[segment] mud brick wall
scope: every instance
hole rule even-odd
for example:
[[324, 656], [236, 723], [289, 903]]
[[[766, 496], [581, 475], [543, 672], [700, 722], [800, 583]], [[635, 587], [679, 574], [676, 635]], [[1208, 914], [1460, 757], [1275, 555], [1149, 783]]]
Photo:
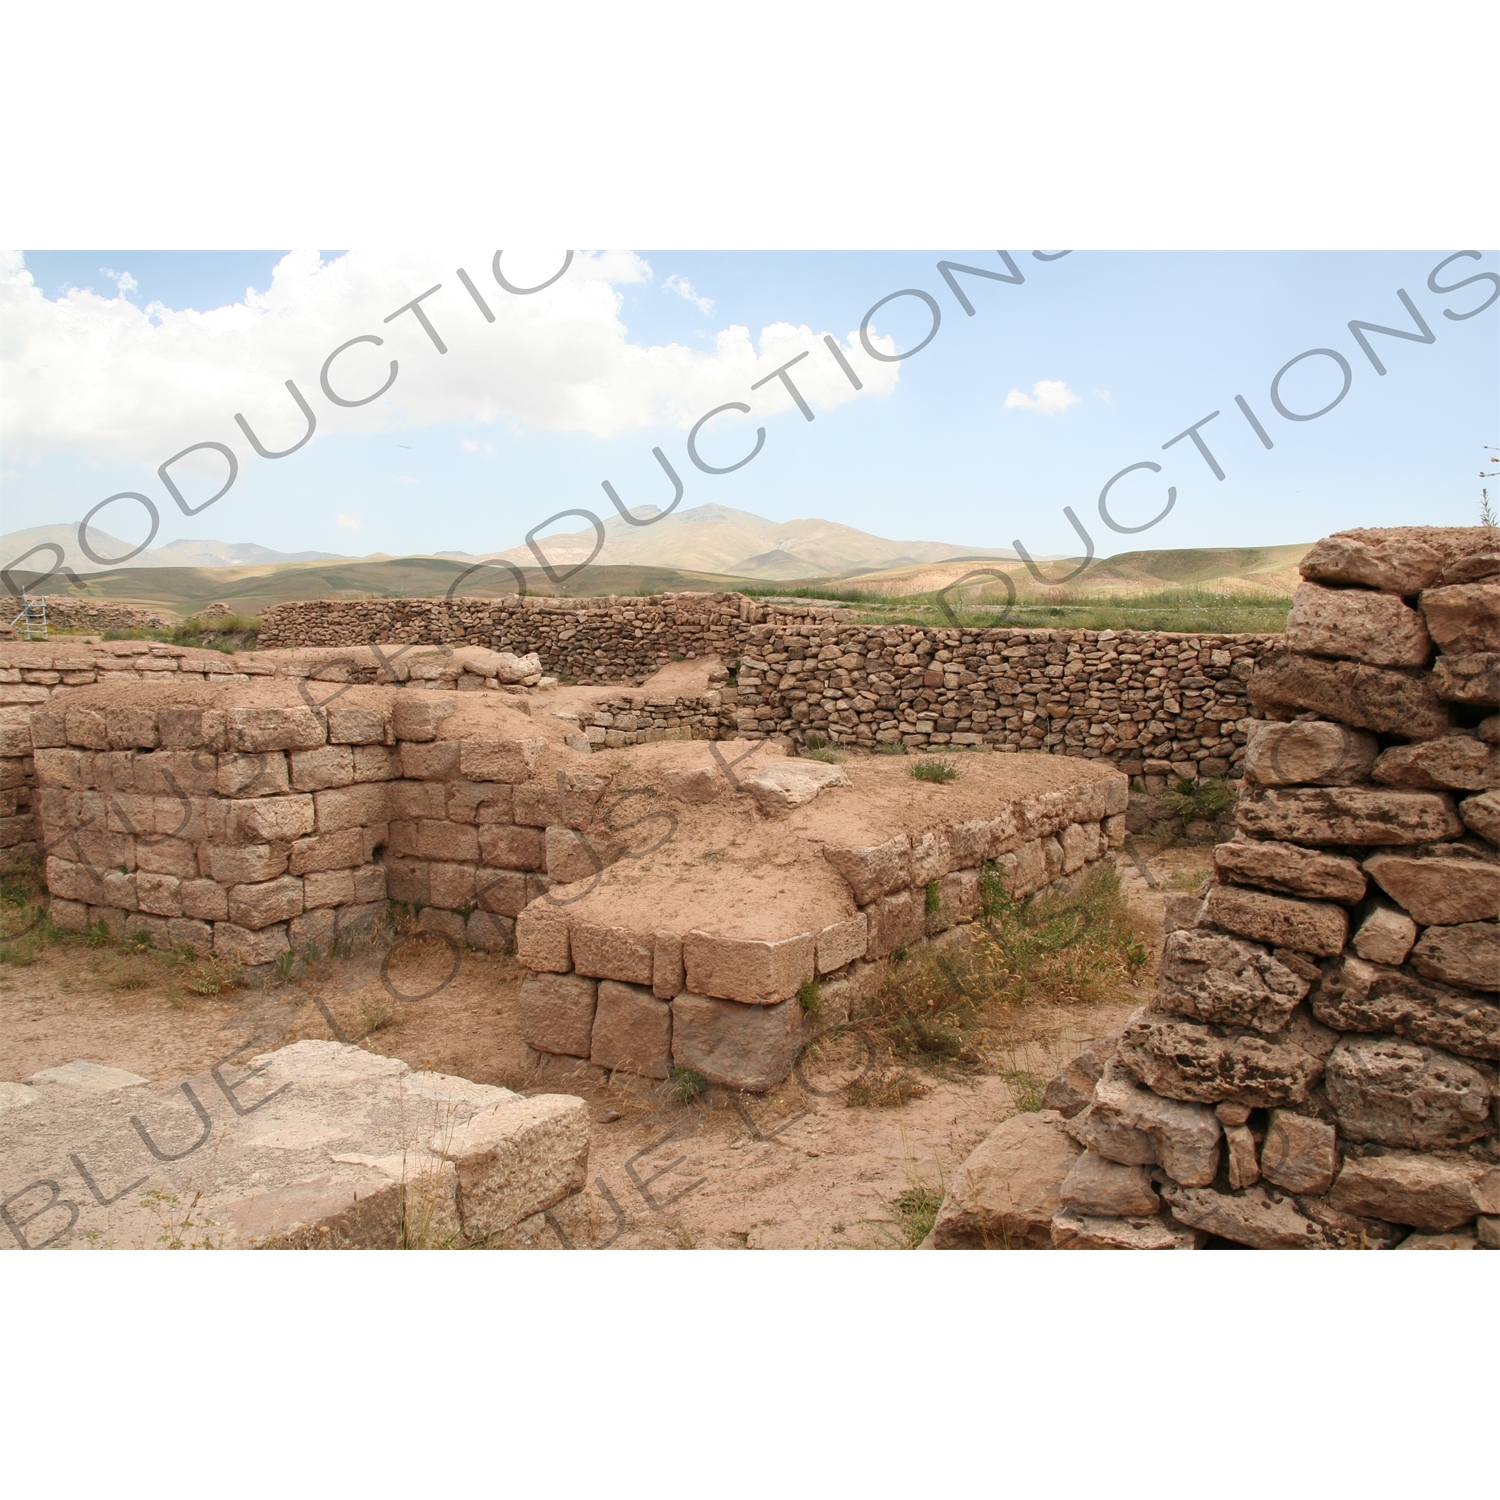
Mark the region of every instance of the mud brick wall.
[[[497, 649], [537, 652], [546, 671], [583, 682], [639, 682], [672, 658], [714, 656], [737, 667], [737, 680], [727, 687], [720, 706], [731, 709], [734, 734], [785, 734], [800, 742], [811, 732], [854, 746], [901, 740], [915, 746], [984, 745], [1108, 758], [1132, 774], [1235, 775], [1255, 712], [1244, 688], [1258, 661], [1282, 648], [1281, 636], [857, 626], [830, 611], [778, 609], [728, 594], [654, 596], [648, 600], [342, 601], [280, 605], [266, 613], [263, 646], [336, 645], [375, 641], [480, 641]], [[596, 719], [597, 728], [619, 730], [615, 723]]]
[[1215, 848], [1216, 879], [1203, 897], [1173, 897], [1155, 1002], [1055, 1080], [1048, 1093], [1082, 1152], [1062, 1186], [1053, 1244], [1081, 1248], [1167, 1248], [1201, 1243], [1208, 1234], [1250, 1248], [1500, 1248], [1500, 1180], [1496, 1060], [1500, 1047], [1500, 554], [1493, 529], [1415, 528], [1345, 532], [1323, 540], [1304, 558], [1283, 652], [1262, 663], [1249, 682], [1250, 699], [1270, 716], [1249, 744], [1236, 838]]
[[[160, 611], [108, 601], [86, 601], [63, 595], [46, 595], [45, 603], [49, 627], [52, 631], [62, 630], [88, 632], [123, 630], [165, 630], [178, 623], [180, 617], [169, 611]], [[7, 622], [22, 613], [22, 600], [9, 595], [4, 601], [9, 610], [3, 617]]]

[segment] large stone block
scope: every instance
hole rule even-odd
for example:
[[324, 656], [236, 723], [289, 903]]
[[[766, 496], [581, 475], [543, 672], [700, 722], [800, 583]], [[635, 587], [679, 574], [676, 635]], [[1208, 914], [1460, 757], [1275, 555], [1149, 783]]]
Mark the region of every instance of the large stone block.
[[1056, 1111], [1066, 1118], [1073, 1118], [1092, 1102], [1095, 1088], [1108, 1062], [1113, 1058], [1118, 1038], [1117, 1032], [1095, 1040], [1067, 1064], [1048, 1082], [1044, 1096], [1044, 1108]]
[[1467, 827], [1494, 845], [1500, 845], [1500, 793], [1488, 792], [1481, 795], [1467, 798], [1458, 806], [1461, 817]]
[[461, 781], [446, 785], [446, 815], [449, 820], [480, 825], [508, 825], [513, 823], [513, 800], [514, 788], [507, 784]]
[[1465, 558], [1494, 550], [1493, 537], [1488, 528], [1401, 527], [1397, 528], [1358, 528], [1324, 537], [1304, 556], [1298, 568], [1304, 578], [1329, 584], [1360, 585], [1398, 595], [1415, 595], [1435, 584]]
[[315, 835], [292, 843], [288, 857], [287, 870], [294, 875], [303, 875], [316, 872], [354, 867], [364, 862], [364, 844], [361, 829], [351, 828], [332, 834]]
[[1500, 786], [1500, 752], [1470, 734], [1454, 733], [1435, 740], [1394, 747], [1382, 753], [1373, 770], [1373, 779], [1384, 785], [1413, 788], [1481, 791]]
[[835, 764], [800, 760], [783, 761], [767, 766], [742, 780], [741, 787], [752, 796], [762, 812], [770, 816], [782, 816], [810, 801], [828, 788], [852, 786], [849, 776]]
[[1489, 1000], [1424, 979], [1401, 969], [1379, 966], [1348, 954], [1325, 975], [1312, 1000], [1313, 1011], [1320, 1022], [1342, 1032], [1388, 1033], [1468, 1057], [1500, 1058], [1500, 1006]]
[[547, 742], [541, 738], [485, 741], [465, 740], [457, 742], [459, 750], [459, 772], [466, 779], [477, 782], [520, 783], [528, 781]]
[[1218, 1035], [1209, 1026], [1148, 1015], [1124, 1028], [1117, 1059], [1134, 1078], [1162, 1097], [1208, 1104], [1231, 1101], [1257, 1108], [1272, 1108], [1301, 1103], [1324, 1074], [1324, 1057], [1316, 1049], [1326, 1038], [1292, 1031], [1274, 1040], [1259, 1035], [1241, 1034]]
[[1447, 1230], [1471, 1221], [1480, 1210], [1479, 1198], [1488, 1179], [1500, 1179], [1500, 1170], [1477, 1161], [1402, 1151], [1388, 1151], [1378, 1156], [1347, 1157], [1329, 1196], [1332, 1204], [1340, 1210], [1426, 1230]]
[[271, 880], [288, 870], [288, 856], [284, 848], [265, 844], [226, 845], [200, 845], [200, 864], [202, 873], [225, 885], [248, 884]]
[[327, 710], [328, 730], [328, 743], [335, 745], [378, 745], [387, 743], [387, 725], [383, 715], [373, 710], [337, 702]]
[[226, 888], [210, 878], [196, 880], [184, 879], [178, 891], [184, 917], [207, 922], [222, 922], [228, 917], [228, 900]]
[[1486, 1134], [1494, 1090], [1493, 1077], [1449, 1054], [1392, 1037], [1349, 1037], [1340, 1042], [1327, 1059], [1325, 1088], [1337, 1117], [1340, 1134], [1350, 1140], [1423, 1150], [1463, 1145]]
[[1422, 617], [1395, 595], [1356, 588], [1332, 588], [1306, 581], [1297, 588], [1287, 622], [1286, 643], [1290, 651], [1327, 657], [1346, 658], [1379, 666], [1424, 666], [1431, 654], [1432, 644]]
[[1348, 914], [1342, 907], [1328, 903], [1299, 900], [1234, 886], [1216, 885], [1209, 891], [1205, 909], [1206, 920], [1228, 930], [1273, 946], [1325, 957], [1342, 952], [1348, 930]]
[[1320, 1195], [1326, 1192], [1333, 1181], [1338, 1165], [1335, 1128], [1327, 1122], [1286, 1110], [1274, 1110], [1271, 1115], [1259, 1160], [1261, 1173], [1269, 1183], [1290, 1193]]
[[221, 797], [270, 797], [283, 795], [291, 790], [286, 753], [279, 751], [257, 752], [231, 751], [218, 756], [214, 789]]
[[218, 843], [241, 844], [290, 842], [314, 831], [314, 797], [303, 794], [282, 796], [249, 798], [210, 805], [210, 832]]
[[419, 742], [401, 741], [400, 746], [401, 768], [404, 778], [416, 780], [453, 781], [461, 778], [459, 741]]
[[887, 896], [871, 904], [866, 911], [869, 922], [869, 940], [866, 955], [872, 959], [885, 958], [900, 948], [909, 948], [924, 937], [926, 929], [925, 892], [908, 890]]
[[[477, 866], [468, 863], [441, 861], [430, 861], [428, 871], [429, 900], [432, 906], [451, 911], [456, 911], [476, 904], [479, 871]], [[495, 911], [494, 903], [490, 903], [485, 909]]]
[[308, 749], [326, 743], [326, 730], [323, 721], [309, 707], [298, 705], [289, 707], [230, 707], [225, 710], [228, 744], [229, 749], [250, 752]]
[[1439, 697], [1430, 677], [1348, 661], [1333, 661], [1291, 654], [1264, 659], [1247, 682], [1250, 702], [1262, 710], [1312, 710], [1346, 725], [1418, 740], [1436, 738], [1450, 727], [1449, 711]]
[[1324, 1249], [1325, 1241], [1319, 1225], [1301, 1212], [1294, 1201], [1258, 1184], [1241, 1193], [1220, 1193], [1208, 1188], [1181, 1187], [1170, 1183], [1163, 1186], [1162, 1195], [1170, 1205], [1173, 1218], [1183, 1224], [1252, 1249]]
[[570, 926], [571, 955], [575, 971], [583, 975], [648, 987], [652, 981], [654, 934], [629, 931], [622, 927], [575, 921]]
[[1061, 1130], [1059, 1117], [1053, 1110], [1019, 1114], [996, 1127], [968, 1157], [949, 1183], [929, 1241], [934, 1249], [1049, 1249], [1052, 1244], [1052, 1219], [1061, 1207], [1059, 1191], [1079, 1154], [1079, 1147]]
[[1141, 1087], [1126, 1069], [1113, 1064], [1107, 1067], [1095, 1088], [1089, 1107], [1067, 1123], [1068, 1133], [1093, 1152], [1124, 1165], [1150, 1165], [1159, 1163], [1175, 1181], [1190, 1185], [1205, 1185], [1213, 1181], [1218, 1170], [1221, 1126], [1213, 1111], [1201, 1105], [1163, 1097]]
[[290, 759], [291, 785], [298, 791], [311, 792], [349, 785], [355, 780], [354, 754], [348, 745], [327, 745], [310, 750], [292, 752]]
[[565, 910], [554, 906], [544, 900], [539, 900], [524, 908], [516, 918], [515, 940], [517, 961], [524, 967], [541, 972], [566, 973], [572, 969], [569, 924]]
[[1446, 655], [1460, 655], [1500, 651], [1500, 583], [1491, 580], [1426, 589], [1421, 595], [1420, 606], [1432, 638]]
[[261, 883], [236, 885], [228, 888], [229, 921], [254, 932], [301, 914], [303, 905], [302, 878], [285, 875]]
[[1365, 871], [1422, 926], [1447, 926], [1500, 918], [1500, 861], [1445, 857], [1425, 857], [1379, 853], [1364, 861]]
[[416, 692], [402, 691], [395, 699], [392, 710], [392, 726], [396, 739], [403, 741], [433, 741], [442, 722], [457, 710], [457, 700], [452, 695], [433, 692]]
[[1116, 1163], [1092, 1151], [1085, 1151], [1075, 1162], [1059, 1189], [1059, 1199], [1065, 1210], [1075, 1215], [1118, 1217], [1155, 1215], [1162, 1205], [1143, 1166]]
[[163, 917], [180, 917], [182, 913], [180, 889], [182, 881], [176, 876], [138, 871], [135, 877], [138, 902], [141, 911]]
[[1237, 826], [1252, 837], [1315, 845], [1398, 846], [1441, 841], [1460, 837], [1464, 829], [1451, 797], [1446, 793], [1398, 791], [1365, 787], [1331, 787], [1296, 790], [1249, 790], [1240, 796], [1236, 810]]
[[1493, 992], [1500, 989], [1500, 927], [1494, 922], [1476, 922], [1453, 926], [1427, 928], [1412, 950], [1409, 962], [1424, 976], [1447, 983]]
[[607, 833], [584, 833], [571, 827], [556, 825], [546, 828], [544, 840], [545, 871], [553, 883], [564, 884], [592, 880], [607, 866], [617, 861], [623, 851], [622, 846]]
[[709, 1081], [752, 1092], [765, 1092], [785, 1078], [795, 1060], [804, 1032], [802, 1009], [795, 999], [772, 1005], [747, 1005], [685, 992], [671, 1002], [674, 1065], [696, 1071]]
[[818, 975], [828, 974], [865, 955], [869, 941], [869, 923], [865, 912], [856, 912], [852, 918], [825, 926], [818, 934], [816, 940], [816, 962]]
[[1153, 1010], [1214, 1024], [1249, 1027], [1267, 1034], [1280, 1032], [1310, 988], [1310, 982], [1256, 944], [1204, 929], [1185, 928], [1169, 933], [1164, 943]]
[[534, 871], [542, 869], [545, 862], [545, 837], [542, 830], [507, 823], [479, 824], [477, 846], [480, 859], [488, 866], [515, 870]]
[[587, 1058], [590, 1052], [596, 1007], [597, 981], [574, 974], [530, 973], [523, 981], [520, 993], [520, 1029], [523, 1040], [538, 1051]]
[[1438, 657], [1433, 668], [1433, 687], [1439, 698], [1445, 701], [1486, 708], [1492, 711], [1500, 704], [1500, 653], [1488, 652]]
[[282, 923], [253, 931], [230, 921], [218, 921], [213, 926], [213, 952], [218, 955], [238, 959], [242, 964], [255, 965], [273, 962], [290, 949], [286, 924]]
[[[365, 783], [318, 792], [305, 799], [312, 803], [316, 812], [316, 831], [321, 835], [390, 822], [387, 783]], [[305, 832], [314, 831], [311, 826]]]
[[652, 989], [657, 999], [670, 1000], [683, 990], [686, 982], [681, 937], [674, 932], [663, 930], [655, 933], [653, 940]]
[[687, 988], [696, 995], [756, 1005], [772, 1005], [795, 995], [802, 984], [815, 976], [815, 940], [811, 932], [773, 941], [719, 937], [695, 929], [682, 940]]
[[1220, 878], [1287, 894], [1351, 904], [1363, 898], [1368, 882], [1358, 863], [1352, 859], [1305, 849], [1293, 844], [1274, 841], [1238, 840], [1216, 846], [1213, 861]]
[[433, 1143], [456, 1166], [458, 1211], [468, 1240], [481, 1241], [514, 1228], [517, 1224], [558, 1204], [586, 1186], [590, 1130], [587, 1106], [582, 1099], [564, 1095], [539, 1095], [501, 1102], [480, 1112]]
[[884, 895], [908, 887], [910, 883], [910, 842], [905, 834], [877, 846], [824, 846], [824, 856], [847, 882], [857, 905], [864, 906]]
[[668, 1078], [671, 1064], [672, 1005], [654, 997], [650, 990], [633, 985], [606, 980], [599, 985], [597, 1007], [592, 1034], [590, 1061], [600, 1067], [658, 1079]]

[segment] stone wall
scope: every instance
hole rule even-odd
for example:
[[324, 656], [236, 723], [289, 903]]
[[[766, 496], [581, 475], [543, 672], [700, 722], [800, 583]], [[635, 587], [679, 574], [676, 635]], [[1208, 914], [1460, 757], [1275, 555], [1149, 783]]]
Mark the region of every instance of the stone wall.
[[1236, 839], [1215, 849], [1216, 879], [1203, 895], [1169, 899], [1168, 930], [1155, 1002], [1054, 1080], [1046, 1102], [1064, 1114], [1074, 1153], [1063, 1162], [1051, 1243], [1068, 1248], [1189, 1248], [1209, 1237], [1252, 1248], [1500, 1248], [1500, 1150], [1495, 1063], [1500, 1047], [1500, 549], [1491, 530], [1417, 528], [1347, 532], [1321, 541], [1305, 558], [1283, 650], [1250, 678], [1250, 698], [1271, 717], [1250, 743]]
[[545, 671], [583, 682], [637, 684], [669, 660], [715, 656], [737, 669], [723, 696], [724, 726], [741, 735], [783, 733], [800, 742], [811, 732], [851, 746], [903, 740], [912, 746], [989, 745], [1002, 750], [1032, 749], [1110, 759], [1132, 774], [1227, 775], [1241, 761], [1251, 718], [1244, 684], [1259, 661], [1281, 647], [1281, 636], [859, 626], [830, 610], [785, 611], [734, 594], [654, 596], [648, 599], [323, 601], [276, 606], [265, 614], [261, 646], [350, 645], [371, 641], [481, 642], [497, 649], [537, 652]]
[[[67, 595], [46, 595], [45, 603], [50, 631], [93, 632], [136, 630], [167, 630], [181, 621], [172, 611], [157, 610], [110, 601], [81, 600]], [[22, 600], [6, 595], [4, 621], [10, 621], [21, 613]]]

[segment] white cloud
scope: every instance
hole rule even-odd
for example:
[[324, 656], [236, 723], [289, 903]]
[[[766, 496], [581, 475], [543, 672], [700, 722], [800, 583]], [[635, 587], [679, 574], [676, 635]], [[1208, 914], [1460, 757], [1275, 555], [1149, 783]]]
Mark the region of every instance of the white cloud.
[[698, 294], [689, 281], [671, 273], [662, 284], [662, 291], [673, 292], [694, 305], [700, 313], [706, 316], [712, 313], [715, 304], [712, 299]]
[[464, 439], [460, 444], [461, 451], [472, 454], [478, 454], [487, 458], [494, 456], [495, 450], [492, 444], [479, 442], [471, 439]]
[[[269, 290], [210, 311], [148, 307], [78, 289], [50, 301], [33, 282], [18, 252], [0, 253], [0, 436], [10, 456], [31, 459], [66, 450], [90, 460], [129, 458], [154, 466], [190, 445], [210, 441], [229, 445], [243, 464], [261, 464], [233, 418], [242, 412], [264, 447], [283, 450], [302, 438], [307, 424], [284, 385], [290, 378], [317, 415], [317, 435], [398, 431], [437, 423], [492, 424], [609, 438], [655, 427], [686, 429], [714, 405], [743, 399], [760, 415], [789, 409], [792, 404], [779, 379], [751, 394], [749, 384], [803, 350], [810, 356], [790, 372], [812, 407], [829, 409], [857, 395], [822, 343], [825, 331], [779, 323], [761, 330], [758, 344], [743, 325], [720, 329], [710, 350], [632, 342], [622, 320], [619, 286], [649, 280], [650, 265], [629, 252], [578, 252], [564, 277], [543, 293], [518, 297], [499, 288], [483, 250], [440, 255], [351, 252], [325, 263], [316, 252], [291, 252], [277, 264]], [[399, 361], [391, 390], [365, 406], [338, 407], [319, 388], [322, 364], [337, 346], [364, 334], [385, 340], [381, 347], [356, 343], [339, 356], [330, 378], [335, 391], [352, 397], [376, 390]], [[871, 396], [895, 390], [899, 366], [870, 361], [853, 333], [839, 342]], [[515, 285], [535, 285], [555, 273], [562, 256], [507, 253], [501, 269]], [[385, 317], [440, 282], [442, 289], [421, 303], [449, 351], [441, 355], [410, 312], [386, 324]], [[488, 324], [454, 273], [464, 266], [495, 316]]]
[[406, 484], [416, 484], [420, 482], [418, 476], [407, 474], [399, 474], [392, 476], [392, 482]]
[[129, 272], [118, 272], [108, 267], [100, 267], [100, 274], [115, 282], [119, 295], [123, 297], [138, 289], [138, 282]]
[[1019, 389], [1011, 389], [1004, 402], [1005, 408], [1018, 408], [1056, 415], [1081, 400], [1063, 380], [1041, 380], [1034, 383], [1030, 397]]
[[365, 530], [364, 522], [356, 516], [348, 513], [339, 513], [336, 518], [336, 524], [339, 529], [348, 532], [355, 533]]
[[1107, 404], [1112, 404], [1112, 393], [1106, 388], [1092, 388], [1091, 393]]

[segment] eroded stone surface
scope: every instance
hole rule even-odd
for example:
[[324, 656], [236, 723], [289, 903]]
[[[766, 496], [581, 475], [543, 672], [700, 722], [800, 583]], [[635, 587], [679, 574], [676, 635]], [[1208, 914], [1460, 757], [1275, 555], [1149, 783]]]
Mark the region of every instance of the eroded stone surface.
[[1221, 1126], [1213, 1112], [1199, 1105], [1161, 1096], [1142, 1086], [1124, 1069], [1112, 1064], [1101, 1077], [1089, 1107], [1066, 1124], [1069, 1134], [1096, 1154], [1124, 1165], [1150, 1165], [1158, 1163], [1177, 1181], [1195, 1185], [1211, 1183], [1218, 1169]]
[[1127, 1027], [1121, 1037], [1119, 1060], [1138, 1081], [1164, 1098], [1210, 1104], [1231, 1100], [1261, 1109], [1300, 1103], [1323, 1075], [1323, 1058], [1288, 1036], [1276, 1039], [1241, 1032], [1221, 1036], [1210, 1026], [1149, 1015]]
[[1389, 1033], [1464, 1056], [1492, 1059], [1500, 1055], [1500, 1006], [1489, 1000], [1421, 978], [1404, 970], [1377, 965], [1347, 954], [1325, 976], [1312, 996], [1312, 1010], [1320, 1022], [1341, 1032]]
[[1140, 1219], [1132, 1219], [1082, 1215], [1063, 1211], [1054, 1218], [1051, 1228], [1053, 1248], [1067, 1250], [1192, 1250], [1200, 1247], [1204, 1237], [1169, 1221], [1163, 1216]]
[[1431, 653], [1432, 644], [1422, 615], [1407, 606], [1399, 596], [1356, 588], [1333, 588], [1306, 581], [1297, 588], [1286, 626], [1287, 645], [1291, 651], [1329, 657], [1346, 658], [1379, 666], [1423, 666]]
[[795, 999], [776, 1004], [751, 1005], [684, 992], [672, 1002], [673, 1063], [697, 1072], [707, 1080], [754, 1092], [763, 1092], [782, 1080], [792, 1066], [803, 1037], [803, 1013]]
[[1290, 1193], [1319, 1195], [1325, 1193], [1333, 1181], [1338, 1165], [1335, 1128], [1326, 1122], [1287, 1110], [1274, 1110], [1271, 1115], [1260, 1157], [1261, 1172], [1270, 1183]]
[[802, 983], [814, 977], [815, 939], [810, 932], [772, 942], [719, 936], [695, 930], [683, 938], [683, 954], [688, 988], [695, 994], [757, 1005], [775, 1004], [795, 994]]
[[1248, 682], [1250, 701], [1261, 709], [1314, 710], [1353, 727], [1400, 735], [1415, 740], [1436, 738], [1450, 727], [1450, 715], [1431, 679], [1424, 674], [1411, 675], [1396, 669], [1291, 654], [1263, 661]]
[[1374, 734], [1326, 720], [1309, 720], [1290, 723], [1265, 723], [1257, 726], [1247, 743], [1244, 767], [1246, 778], [1262, 786], [1324, 785], [1350, 785], [1366, 780], [1379, 755], [1379, 742]]
[[595, 1012], [597, 987], [595, 980], [574, 974], [531, 973], [522, 981], [519, 1003], [520, 1029], [525, 1042], [538, 1051], [587, 1058], [590, 1052]]
[[1065, 1118], [1077, 1116], [1092, 1100], [1095, 1087], [1107, 1064], [1114, 1054], [1119, 1034], [1114, 1032], [1089, 1044], [1079, 1055], [1068, 1062], [1048, 1083], [1044, 1096], [1044, 1108], [1056, 1111]]
[[1338, 1120], [1339, 1133], [1350, 1140], [1423, 1150], [1462, 1145], [1485, 1135], [1494, 1088], [1493, 1076], [1445, 1052], [1391, 1037], [1345, 1037], [1327, 1059], [1325, 1088]]
[[1066, 1211], [1074, 1215], [1117, 1217], [1152, 1216], [1158, 1212], [1161, 1203], [1143, 1166], [1118, 1164], [1092, 1151], [1085, 1151], [1074, 1163], [1059, 1191], [1059, 1198]]
[[641, 986], [605, 980], [599, 985], [589, 1058], [596, 1066], [663, 1080], [670, 1074], [672, 1007]]
[[848, 776], [837, 765], [811, 760], [796, 759], [783, 761], [763, 768], [742, 781], [742, 785], [754, 798], [763, 811], [772, 814], [786, 813], [805, 804], [830, 787], [847, 787], [852, 785]]
[[1382, 853], [1365, 860], [1364, 869], [1421, 926], [1449, 926], [1500, 918], [1500, 861], [1441, 857], [1408, 856]]
[[1421, 936], [1411, 953], [1410, 964], [1425, 976], [1447, 983], [1490, 992], [1500, 991], [1500, 927], [1494, 922], [1474, 922], [1450, 927], [1430, 927]]
[[1441, 700], [1494, 709], [1500, 701], [1500, 653], [1488, 652], [1438, 657], [1433, 668], [1433, 687]]
[[1052, 1110], [1017, 1115], [996, 1127], [970, 1155], [950, 1183], [936, 1219], [931, 1242], [934, 1248], [1045, 1249], [1052, 1246], [1052, 1218], [1060, 1209], [1059, 1189], [1080, 1153], [1078, 1146], [1060, 1129], [1060, 1117]]
[[1348, 914], [1342, 907], [1328, 903], [1300, 900], [1236, 886], [1217, 885], [1209, 891], [1205, 911], [1207, 921], [1260, 942], [1318, 956], [1332, 956], [1342, 950], [1348, 931]]
[[1481, 1187], [1489, 1177], [1500, 1179], [1500, 1171], [1464, 1157], [1443, 1157], [1407, 1151], [1389, 1151], [1380, 1155], [1347, 1158], [1329, 1196], [1331, 1204], [1345, 1211], [1420, 1229], [1445, 1230], [1470, 1222], [1478, 1212]]
[[1445, 793], [1401, 791], [1369, 787], [1246, 790], [1235, 808], [1238, 826], [1253, 837], [1314, 845], [1394, 846], [1422, 844], [1461, 837], [1464, 829], [1451, 796]]
[[1188, 1188], [1166, 1183], [1161, 1190], [1176, 1221], [1254, 1249], [1322, 1249], [1325, 1242], [1319, 1226], [1302, 1213], [1294, 1201], [1259, 1184], [1241, 1193], [1226, 1194], [1205, 1188]]
[[1263, 946], [1203, 929], [1182, 929], [1168, 934], [1164, 944], [1154, 1010], [1217, 1024], [1249, 1027], [1270, 1034], [1281, 1030], [1310, 987], [1310, 982], [1279, 962]]
[[1477, 791], [1500, 787], [1500, 754], [1473, 735], [1449, 734], [1441, 738], [1410, 745], [1392, 747], [1381, 754], [1373, 769], [1373, 780], [1388, 786], [1421, 789], [1447, 789]]
[[1426, 589], [1421, 595], [1420, 608], [1432, 638], [1445, 654], [1456, 655], [1500, 651], [1500, 584], [1487, 580]]
[[1368, 880], [1357, 862], [1347, 857], [1329, 854], [1281, 842], [1240, 839], [1214, 847], [1214, 866], [1221, 879], [1287, 894], [1351, 904], [1362, 899]]
[[1351, 945], [1358, 956], [1370, 962], [1397, 967], [1404, 962], [1417, 938], [1418, 928], [1410, 916], [1387, 902], [1379, 902], [1371, 907], [1352, 938]]
[[1493, 844], [1500, 845], [1500, 793], [1488, 792], [1481, 795], [1467, 798], [1458, 807], [1463, 821], [1468, 828]]
[[1398, 595], [1413, 595], [1431, 587], [1470, 557], [1485, 557], [1494, 550], [1493, 532], [1487, 527], [1358, 528], [1336, 533], [1315, 543], [1298, 566], [1303, 578], [1337, 585], [1359, 585]]

